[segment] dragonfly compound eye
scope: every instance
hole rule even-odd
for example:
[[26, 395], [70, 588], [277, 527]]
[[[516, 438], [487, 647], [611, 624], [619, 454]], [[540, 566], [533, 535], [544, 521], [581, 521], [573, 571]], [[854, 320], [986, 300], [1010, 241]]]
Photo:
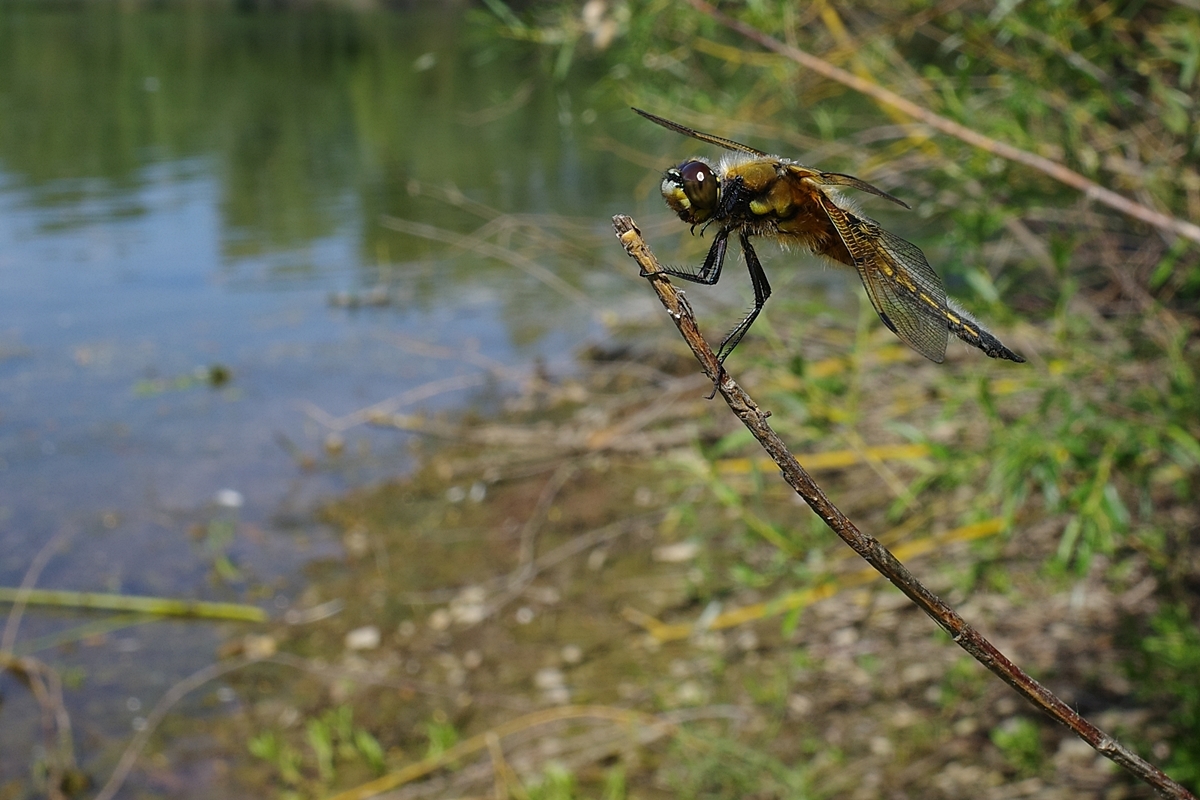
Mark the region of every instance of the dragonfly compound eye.
[[710, 167], [706, 163], [699, 161], [688, 161], [680, 166], [679, 172], [684, 190], [696, 217], [706, 218], [716, 209], [718, 197], [718, 182]]
[[679, 167], [670, 169], [665, 173], [661, 188], [663, 196], [668, 205], [686, 223], [696, 225], [707, 221], [716, 210], [719, 192], [719, 183], [710, 166], [703, 161], [692, 160], [683, 163]]

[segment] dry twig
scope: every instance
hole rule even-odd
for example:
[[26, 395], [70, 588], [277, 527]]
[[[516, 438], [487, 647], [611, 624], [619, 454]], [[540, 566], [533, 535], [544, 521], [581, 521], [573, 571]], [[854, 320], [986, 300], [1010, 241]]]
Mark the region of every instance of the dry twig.
[[67, 529], [62, 529], [45, 542], [30, 563], [15, 596], [10, 601], [13, 605], [6, 622], [3, 634], [0, 638], [0, 652], [13, 653], [21, 619], [31, 592], [42, 572], [58, 549], [64, 544], [68, 536]]
[[17, 678], [29, 688], [41, 710], [46, 771], [46, 791], [50, 800], [66, 800], [66, 784], [81, 785], [85, 782], [76, 765], [73, 746], [70, 718], [63, 701], [61, 681], [56, 671], [36, 658], [30, 657], [16, 657], [5, 651], [0, 651], [0, 671], [7, 671]]
[[636, 260], [707, 375], [714, 381], [723, 398], [779, 467], [785, 480], [837, 535], [952, 636], [954, 642], [1050, 717], [1067, 726], [1090, 746], [1166, 796], [1178, 800], [1197, 800], [1189, 791], [1083, 717], [1012, 662], [941, 599], [931, 592], [877, 539], [860, 531], [829, 499], [767, 423], [768, 413], [759, 408], [748, 394], [721, 368], [713, 351], [701, 335], [690, 307], [667, 278], [630, 217], [619, 215], [613, 218], [614, 228], [627, 253]]
[[65, 529], [59, 531], [46, 542], [33, 559], [19, 587], [10, 599], [13, 604], [0, 640], [0, 672], [8, 671], [29, 688], [41, 710], [46, 764], [47, 795], [52, 800], [64, 799], [64, 779], [73, 783], [82, 780], [75, 761], [70, 717], [63, 702], [62, 685], [58, 673], [48, 665], [33, 657], [18, 657], [13, 654], [23, 612], [40, 574], [69, 535]]
[[461, 742], [446, 750], [335, 796], [329, 800], [364, 800], [418, 779], [454, 761], [488, 748], [488, 743], [533, 727], [558, 722], [583, 719], [606, 720], [629, 729], [632, 735], [643, 740], [672, 730], [677, 726], [664, 718], [629, 710], [606, 706], [562, 706], [534, 712], [512, 720]]

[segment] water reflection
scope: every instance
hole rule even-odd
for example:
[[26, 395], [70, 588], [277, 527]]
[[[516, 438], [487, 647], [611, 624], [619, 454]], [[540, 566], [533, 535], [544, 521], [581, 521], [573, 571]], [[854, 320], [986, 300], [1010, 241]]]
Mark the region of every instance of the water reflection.
[[[5, 4], [0, 19], [0, 583], [18, 584], [36, 551], [58, 533], [63, 544], [38, 581], [48, 587], [255, 601], [285, 609], [303, 588], [299, 565], [332, 546], [306, 516], [314, 497], [405, 469], [405, 445], [397, 434], [334, 424], [387, 397], [420, 397], [419, 408], [485, 402], [503, 386], [481, 363], [523, 368], [537, 357], [562, 370], [625, 281], [598, 265], [580, 237], [604, 233], [608, 215], [622, 209], [646, 171], [586, 146], [611, 109], [588, 106], [588, 95], [572, 84], [550, 85], [525, 55], [479, 35], [453, 6], [396, 15], [331, 12], [236, 14], [200, 7], [121, 13], [106, 4], [42, 7]], [[124, 736], [136, 719], [128, 698], [147, 698], [210, 659], [220, 631], [212, 625], [159, 623], [112, 635], [73, 635], [78, 616], [29, 612], [17, 640], [28, 648], [70, 641], [52, 660], [81, 670], [83, 689], [70, 695], [72, 710], [98, 736]], [[29, 695], [3, 676], [0, 781], [23, 778], [39, 722]], [[480, 229], [518, 254], [517, 264], [453, 238]], [[245, 500], [233, 516], [213, 499], [229, 489]], [[114, 749], [96, 745], [83, 755], [110, 764]], [[560, 214], [595, 221], [564, 229]], [[436, 227], [436, 242], [403, 223]], [[405, 395], [425, 385], [460, 388]], [[229, 380], [207, 381], [215, 368]]]
[[381, 232], [371, 223], [379, 212], [408, 217], [428, 212], [405, 189], [410, 178], [453, 182], [496, 207], [508, 209], [552, 208], [568, 215], [592, 210], [596, 196], [609, 198], [631, 173], [601, 169], [604, 154], [579, 149], [573, 119], [595, 120], [596, 110], [580, 106], [564, 128], [562, 111], [572, 108], [571, 87], [547, 88], [526, 52], [505, 52], [505, 42], [480, 38], [453, 7], [400, 15], [352, 15], [333, 13], [228, 15], [201, 9], [122, 14], [88, 4], [72, 14], [10, 9], [0, 33], [0, 85], [4, 85], [5, 123], [0, 129], [0, 153], [7, 172], [23, 186], [37, 189], [36, 202], [54, 206], [142, 186], [148, 161], [167, 162], [184, 174], [199, 172], [219, 176], [223, 250], [229, 256], [253, 255], [273, 247], [301, 245], [336, 231], [354, 203], [367, 223], [360, 245], [369, 261], [376, 257]]

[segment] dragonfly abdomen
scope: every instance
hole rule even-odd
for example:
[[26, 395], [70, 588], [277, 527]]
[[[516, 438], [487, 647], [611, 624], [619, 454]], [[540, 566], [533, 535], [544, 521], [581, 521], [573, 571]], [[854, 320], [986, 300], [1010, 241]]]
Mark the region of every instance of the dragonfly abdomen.
[[979, 349], [990, 357], [1008, 360], [1019, 363], [1024, 363], [1025, 359], [1002, 344], [998, 339], [963, 312], [948, 306], [942, 312], [947, 324], [949, 331], [963, 341]]

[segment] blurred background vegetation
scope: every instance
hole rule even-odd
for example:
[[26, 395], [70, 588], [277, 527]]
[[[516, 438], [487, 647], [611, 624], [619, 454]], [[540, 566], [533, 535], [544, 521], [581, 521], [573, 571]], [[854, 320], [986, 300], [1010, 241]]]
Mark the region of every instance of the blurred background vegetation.
[[[414, 175], [441, 175], [506, 213], [544, 201], [545, 183], [560, 212], [596, 220], [511, 246], [553, 252], [583, 291], [630, 268], [604, 232], [608, 213], [634, 211], [665, 254], [697, 261], [705, 244], [674, 240], [678, 226], [657, 203], [658, 172], [703, 148], [630, 115], [631, 105], [831, 171], [854, 174], [911, 203], [910, 214], [869, 205], [887, 227], [922, 246], [950, 291], [1031, 363], [1004, 369], [960, 352], [942, 369], [914, 361], [868, 313], [833, 314], [780, 264], [795, 254], [766, 260], [777, 294], [730, 367], [775, 414], [771, 422], [799, 450], [854, 450], [888, 442], [923, 448], [904, 468], [870, 463], [871, 490], [854, 479], [834, 483], [862, 517], [883, 529], [949, 529], [998, 518], [1004, 535], [981, 540], [942, 574], [942, 590], [960, 598], [997, 593], [1018, 606], [1087, 585], [1142, 599], [1114, 616], [1100, 657], [1088, 650], [1070, 667], [1047, 665], [1040, 676], [1074, 681], [1084, 713], [1139, 709], [1118, 734], [1192, 788], [1200, 782], [1200, 508], [1200, 339], [1200, 246], [1120, 215], [1040, 173], [942, 135], [752, 44], [687, 4], [661, 0], [518, 3], [485, 2], [437, 9], [338, 4], [130, 5], [124, 14], [97, 4], [9, 4], [0, 21], [0, 158], [9, 180], [36, 185], [47, 203], [60, 203], [58, 177], [96, 176], [110, 185], [139, 181], [147, 147], [178, 171], [213, 169], [220, 177], [223, 249], [231, 258], [307, 242], [338, 227], [341, 203], [361, 206], [363, 261], [389, 263], [442, 247], [377, 223], [385, 215], [467, 234], [481, 222], [470, 214], [431, 210]], [[750, 1], [721, 10], [980, 133], [1049, 158], [1168, 216], [1200, 222], [1200, 10], [1192, 0], [793, 2]], [[690, 536], [711, 547], [674, 611], [689, 620], [713, 602], [771, 596], [835, 576], [828, 533], [797, 513], [759, 466], [743, 432], [705, 421], [690, 454], [655, 452], [646, 504], [661, 507], [663, 536]], [[680, 797], [828, 796], [850, 757], [773, 730], [691, 739], [647, 766]], [[394, 745], [378, 720], [322, 697], [307, 701], [308, 727], [256, 729], [249, 749], [268, 779], [304, 797], [331, 790], [339, 745], [353, 776], [382, 771]], [[1012, 780], [1049, 774], [1047, 722], [1012, 716], [984, 732]], [[637, 770], [607, 764], [604, 774], [581, 778], [549, 766], [529, 797], [636, 796]], [[330, 507], [327, 517], [346, 531], [392, 529], [357, 496]], [[985, 692], [968, 664], [947, 671], [934, 704], [970, 703]], [[481, 264], [464, 258], [429, 277], [416, 301], [430, 303]], [[429, 712], [429, 752], [444, 752], [457, 740], [443, 713]], [[409, 491], [430, 507], [448, 504], [432, 466]], [[508, 318], [543, 332], [554, 323], [529, 317], [529, 295], [511, 301]], [[414, 614], [390, 603], [368, 617], [394, 629]], [[529, 118], [584, 116], [597, 127], [530, 125]], [[783, 709], [787, 697], [762, 684], [756, 703]], [[505, 421], [518, 425], [548, 416], [537, 403]], [[562, 421], [580, 400], [568, 392], [548, 417]], [[949, 717], [924, 733], [933, 744], [951, 737]], [[86, 206], [88, 183], [72, 181], [68, 200]], [[294, 645], [307, 655], [321, 652], [324, 634]], [[559, 300], [548, 316], [579, 313]], [[1124, 782], [1112, 796], [1144, 796]], [[788, 669], [811, 669], [798, 650]], [[710, 406], [678, 425], [721, 413]], [[785, 640], [800, 622], [792, 614], [782, 627]], [[235, 73], [243, 91], [222, 90]], [[566, 129], [587, 145], [567, 147]], [[618, 329], [624, 343], [646, 334]]]
[[[998, 509], [1015, 525], [1053, 518], [1058, 534], [1048, 574], [1084, 574], [1101, 558], [1113, 579], [1142, 558], [1153, 570], [1160, 611], [1145, 619], [1130, 619], [1120, 633], [1139, 698], [1161, 706], [1174, 731], [1168, 766], [1182, 781], [1200, 780], [1200, 713], [1194, 687], [1200, 613], [1197, 494], [1200, 460], [1197, 313], [1200, 296], [1200, 248], [1194, 243], [1130, 220], [1039, 173], [925, 128], [899, 113], [758, 48], [685, 3], [589, 3], [599, 18], [566, 3], [515, 9], [490, 0], [504, 35], [541, 45], [547, 70], [558, 76], [602, 62], [611, 66], [595, 88], [704, 130], [866, 178], [913, 203], [916, 216], [887, 218], [921, 243], [955, 295], [966, 296], [985, 318], [1015, 327], [1035, 368], [937, 390], [941, 421], [971, 420], [939, 443], [928, 430], [900, 430], [932, 447], [937, 464], [906, 488], [911, 494], [970, 487], [975, 510]], [[724, 12], [989, 137], [1058, 161], [1094, 181], [1178, 219], [1200, 221], [1200, 10], [1193, 2], [953, 2], [745, 3], [721, 8]], [[860, 423], [842, 385], [826, 398], [792, 347], [775, 347], [757, 363], [766, 371], [790, 370], [804, 380], [776, 422], [799, 441], [830, 431], [819, 409], [834, 403], [838, 427]], [[693, 142], [675, 140], [681, 156], [696, 149]], [[891, 513], [912, 502], [906, 492]]]
[[[510, 6], [487, 0], [504, 36], [540, 44], [545, 71], [557, 76], [606, 65], [594, 89], [695, 127], [872, 181], [916, 206], [916, 216], [887, 218], [924, 246], [954, 295], [966, 296], [985, 318], [1018, 330], [1018, 347], [1036, 367], [927, 388], [943, 407], [923, 430], [893, 420], [892, 431], [929, 446], [936, 460], [895, 499], [892, 514], [970, 488], [966, 519], [998, 510], [1016, 528], [1051, 520], [1057, 543], [1043, 571], [1052, 581], [1098, 569], [1118, 585], [1141, 563], [1150, 566], [1159, 603], [1157, 613], [1124, 620], [1119, 634], [1136, 698], [1156, 706], [1171, 730], [1171, 746], [1158, 751], [1173, 775], [1194, 785], [1200, 778], [1200, 708], [1193, 684], [1200, 643], [1200, 514], [1194, 503], [1200, 480], [1200, 408], [1198, 318], [1200, 246], [1122, 216], [1037, 172], [914, 124], [903, 115], [760, 49], [686, 4], [635, 2]], [[978, 132], [1054, 161], [1170, 216], [1200, 222], [1200, 10], [1189, 0], [1060, 2], [952, 2], [750, 2], [722, 7], [722, 11]], [[774, 396], [777, 423], [794, 441], [821, 440], [870, 424], [852, 380], [821, 381], [793, 346], [778, 305], [769, 324], [782, 327], [756, 364], [768, 375], [763, 384], [797, 388]], [[1006, 583], [981, 553], [974, 581]], [[694, 143], [670, 137], [680, 157], [697, 149]], [[742, 445], [737, 434], [710, 457]]]
[[[949, 441], [932, 441], [928, 430], [903, 432], [932, 446], [938, 465], [907, 488], [912, 493], [971, 487], [975, 509], [998, 509], [1020, 525], [1049, 515], [1060, 529], [1049, 573], [1083, 574], [1102, 556], [1110, 576], [1120, 575], [1132, 559], [1146, 559], [1155, 576], [1161, 611], [1121, 631], [1140, 698], [1163, 705], [1175, 735], [1167, 765], [1184, 782], [1200, 780], [1200, 713], [1194, 688], [1200, 613], [1197, 494], [1200, 460], [1197, 313], [1200, 296], [1200, 250], [1196, 243], [1138, 224], [1035, 171], [925, 128], [900, 114], [753, 45], [685, 3], [607, 3], [601, 24], [569, 5], [532, 6], [519, 14], [490, 0], [505, 35], [542, 44], [547, 69], [558, 76], [601, 60], [612, 65], [595, 91], [620, 93], [631, 102], [702, 129], [869, 179], [913, 204], [917, 219], [903, 218], [957, 295], [966, 295], [985, 318], [1018, 326], [1021, 344], [1038, 365], [1030, 371], [1005, 371], [1005, 386], [984, 379], [940, 393], [942, 422], [964, 415], [974, 420]], [[1053, 159], [1156, 210], [1194, 223], [1200, 218], [1200, 9], [1192, 2], [954, 2], [748, 3], [721, 7], [724, 12], [989, 137]], [[801, 440], [820, 429], [819, 381], [804, 381], [779, 424]], [[803, 360], [776, 348], [759, 363], [764, 370], [790, 369], [805, 379]], [[854, 426], [854, 407], [840, 404], [837, 424]], [[693, 142], [677, 141], [681, 155], [696, 149]], [[998, 402], [997, 389], [1022, 399]]]

